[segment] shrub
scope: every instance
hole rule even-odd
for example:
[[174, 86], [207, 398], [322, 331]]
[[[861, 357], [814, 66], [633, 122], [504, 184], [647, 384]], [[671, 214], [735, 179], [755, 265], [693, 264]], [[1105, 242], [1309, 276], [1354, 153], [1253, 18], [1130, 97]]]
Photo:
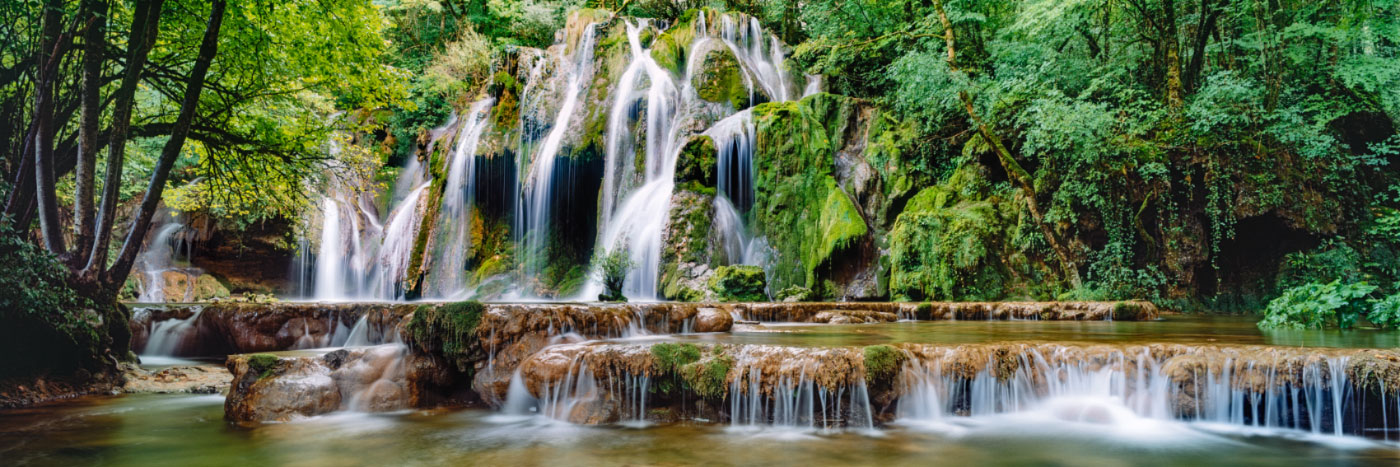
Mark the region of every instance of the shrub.
[[125, 328], [127, 322], [115, 313], [99, 314], [91, 301], [82, 297], [66, 283], [67, 270], [54, 256], [12, 230], [8, 224], [0, 220], [0, 264], [5, 264], [5, 272], [0, 275], [0, 323], [0, 350], [5, 356], [0, 362], [0, 376], [27, 375], [40, 370], [63, 371], [101, 364], [106, 331], [100, 327], [105, 318], [112, 327]]
[[1265, 316], [1257, 325], [1262, 328], [1312, 329], [1337, 328], [1351, 328], [1365, 309], [1365, 297], [1377, 288], [1364, 282], [1345, 284], [1337, 280], [1326, 284], [1311, 282], [1285, 290], [1283, 294], [1270, 302], [1265, 311]]
[[609, 252], [603, 254], [593, 261], [599, 265], [599, 273], [604, 286], [604, 292], [598, 296], [600, 301], [619, 301], [626, 302], [626, 298], [621, 291], [627, 274], [634, 265], [633, 261], [623, 243], [619, 243]]

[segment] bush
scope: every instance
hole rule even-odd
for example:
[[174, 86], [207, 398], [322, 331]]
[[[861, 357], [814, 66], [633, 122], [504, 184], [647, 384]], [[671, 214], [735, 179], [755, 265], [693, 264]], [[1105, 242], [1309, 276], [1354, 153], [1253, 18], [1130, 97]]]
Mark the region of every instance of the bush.
[[621, 291], [627, 274], [634, 265], [633, 261], [627, 251], [624, 244], [620, 243], [609, 252], [604, 254], [594, 260], [598, 265], [604, 287], [604, 292], [598, 296], [600, 301], [628, 301]]
[[0, 263], [5, 265], [5, 272], [0, 275], [0, 328], [0, 350], [5, 356], [0, 362], [0, 376], [21, 376], [43, 371], [64, 372], [86, 367], [95, 369], [105, 363], [103, 356], [107, 332], [102, 326], [104, 322], [124, 329], [126, 324], [119, 313], [99, 314], [91, 301], [78, 295], [66, 282], [68, 274], [65, 267], [51, 254], [27, 240], [4, 222], [0, 222]]
[[1396, 293], [1374, 302], [1369, 312], [1366, 317], [1367, 321], [1378, 327], [1389, 329], [1400, 328], [1400, 293]]
[[1283, 294], [1270, 302], [1265, 311], [1265, 317], [1257, 324], [1261, 328], [1311, 329], [1338, 328], [1346, 329], [1352, 327], [1366, 308], [1365, 298], [1377, 288], [1364, 282], [1345, 284], [1337, 280], [1326, 284], [1311, 282], [1285, 290]]

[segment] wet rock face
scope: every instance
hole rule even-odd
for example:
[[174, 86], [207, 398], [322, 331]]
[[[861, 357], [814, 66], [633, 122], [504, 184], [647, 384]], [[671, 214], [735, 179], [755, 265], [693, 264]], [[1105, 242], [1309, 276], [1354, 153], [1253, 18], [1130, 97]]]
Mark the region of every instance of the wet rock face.
[[132, 348], [143, 354], [159, 323], [167, 323], [171, 320], [194, 320], [176, 336], [163, 336], [167, 339], [177, 339], [172, 356], [188, 357], [209, 356], [326, 347], [344, 339], [362, 317], [366, 320], [366, 338], [371, 342], [401, 342], [398, 326], [417, 306], [406, 304], [336, 304], [290, 303], [253, 304], [243, 303], [214, 303], [216, 304], [167, 307], [149, 307], [138, 309], [129, 324], [132, 335]]
[[854, 324], [888, 322], [898, 321], [898, 317], [895, 313], [874, 311], [870, 310], [829, 310], [819, 312], [812, 318], [812, 322], [820, 323], [839, 324]]
[[1089, 422], [1107, 422], [1117, 415], [1074, 398], [1113, 399], [1108, 404], [1133, 417], [1204, 420], [1364, 435], [1389, 426], [1394, 415], [1373, 409], [1400, 396], [1400, 352], [1368, 349], [1319, 349], [1255, 346], [1158, 344], [1126, 345], [1043, 343], [1003, 343], [959, 345], [909, 344], [822, 348], [757, 345], [697, 345], [686, 343], [593, 343], [548, 346], [519, 365], [523, 381], [541, 414], [575, 423], [596, 424], [640, 419], [653, 420], [700, 417], [720, 422], [792, 424], [814, 426], [864, 426], [906, 416], [910, 418], [981, 415], [1046, 407], [1052, 414]]
[[353, 349], [342, 349], [319, 356], [275, 357], [265, 354], [231, 356], [226, 363], [234, 381], [225, 404], [225, 415], [228, 420], [241, 422], [283, 421], [341, 410], [373, 412], [397, 410], [418, 406], [420, 401], [431, 399], [419, 389], [430, 385], [436, 377], [446, 371], [426, 357], [413, 354], [404, 345], [395, 344]]
[[126, 380], [120, 391], [126, 393], [180, 393], [203, 394], [221, 394], [229, 390], [232, 376], [225, 368], [213, 365], [183, 365], [157, 369], [146, 369], [136, 365], [123, 364], [123, 372]]

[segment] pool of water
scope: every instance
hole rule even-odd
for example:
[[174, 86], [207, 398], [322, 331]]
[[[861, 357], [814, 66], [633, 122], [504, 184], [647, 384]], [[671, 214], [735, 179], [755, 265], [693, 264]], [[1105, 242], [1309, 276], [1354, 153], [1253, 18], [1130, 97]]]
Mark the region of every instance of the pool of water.
[[687, 465], [838, 465], [842, 464], [923, 465], [934, 463], [949, 465], [1400, 465], [1400, 445], [1386, 442], [1132, 418], [1090, 423], [1061, 420], [1050, 410], [986, 417], [959, 418], [945, 423], [898, 423], [882, 430], [823, 432], [686, 423], [646, 427], [580, 427], [537, 417], [510, 417], [479, 409], [423, 411], [377, 414], [342, 413], [292, 422], [243, 427], [222, 420], [222, 396], [130, 395], [87, 398], [56, 405], [0, 413], [0, 457], [9, 465]]
[[1356, 348], [1400, 348], [1400, 331], [1384, 331], [1361, 329], [1348, 331], [1326, 330], [1261, 330], [1256, 325], [1257, 317], [1241, 316], [1169, 315], [1159, 320], [1142, 322], [1132, 321], [910, 321], [856, 325], [782, 324], [740, 325], [733, 333], [683, 335], [676, 338], [742, 344], [760, 344], [802, 346], [857, 346], [897, 343], [962, 344], [1013, 341], [1039, 341], [1117, 343], [1246, 344], [1311, 347]]

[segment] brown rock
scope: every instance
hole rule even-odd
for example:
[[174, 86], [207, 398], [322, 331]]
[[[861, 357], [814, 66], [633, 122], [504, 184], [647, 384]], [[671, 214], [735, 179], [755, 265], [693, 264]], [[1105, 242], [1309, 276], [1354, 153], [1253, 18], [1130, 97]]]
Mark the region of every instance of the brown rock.
[[697, 313], [693, 329], [696, 332], [728, 332], [732, 329], [733, 323], [733, 317], [726, 311], [715, 308], [702, 308]]

